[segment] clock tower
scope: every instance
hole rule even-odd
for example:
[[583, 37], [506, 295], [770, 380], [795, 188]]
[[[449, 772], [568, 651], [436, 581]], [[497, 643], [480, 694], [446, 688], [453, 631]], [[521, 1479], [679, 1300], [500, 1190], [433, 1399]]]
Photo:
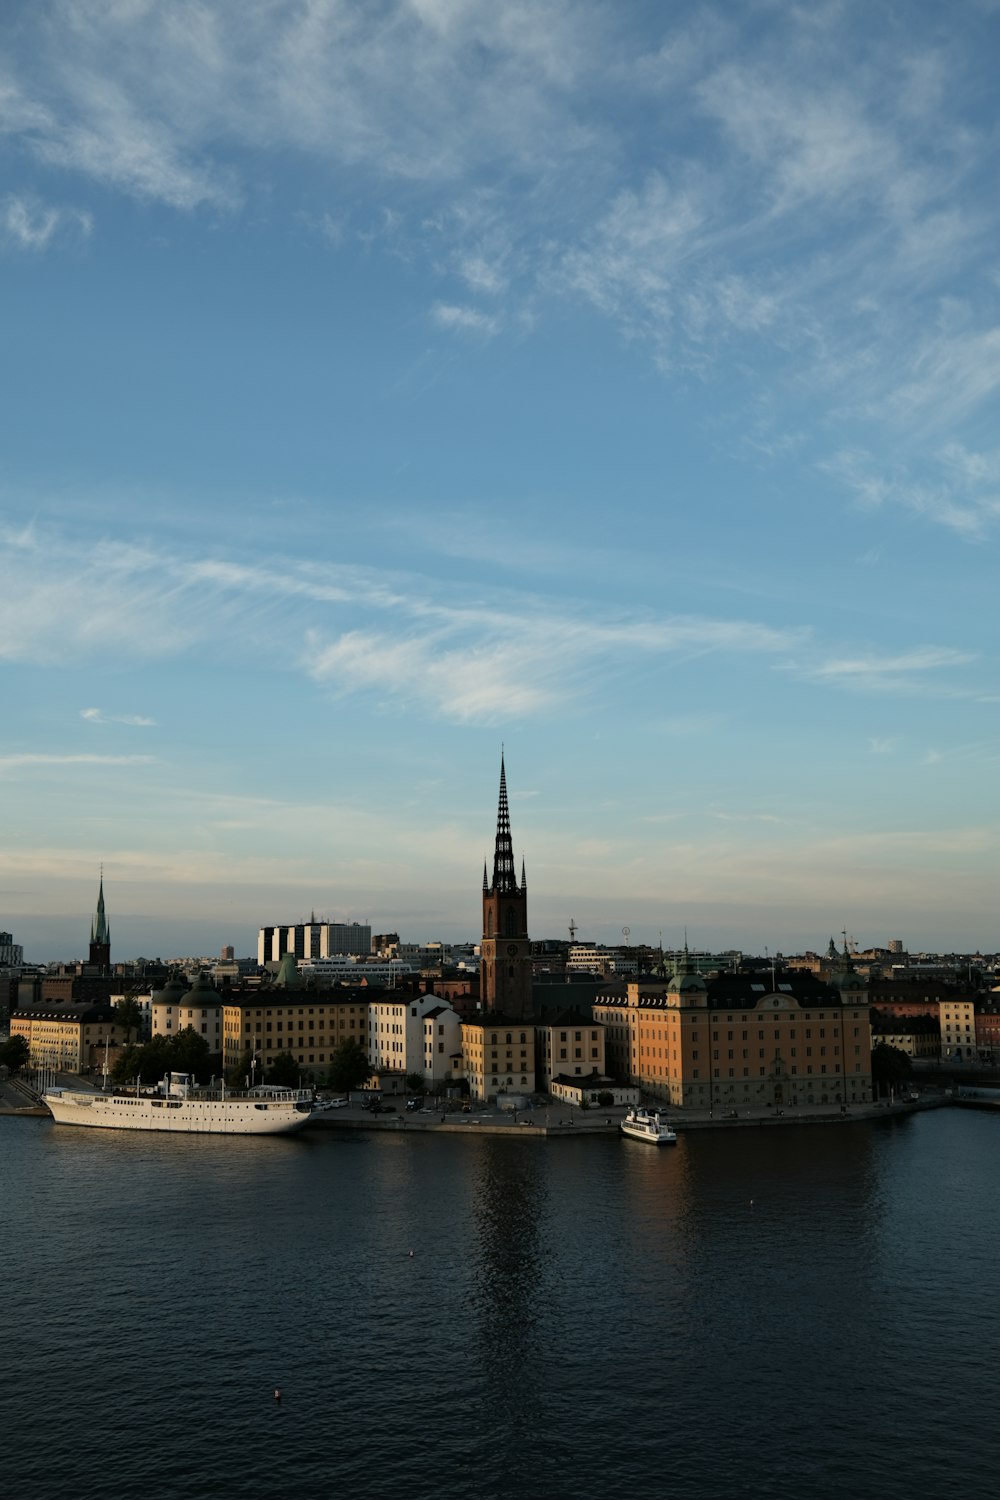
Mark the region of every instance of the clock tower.
[[526, 882], [523, 861], [520, 884], [516, 877], [510, 826], [504, 760], [502, 754], [496, 839], [492, 883], [488, 881], [486, 864], [483, 871], [483, 933], [481, 945], [481, 997], [484, 1012], [498, 1014], [513, 1020], [525, 1020], [532, 1015], [532, 977], [531, 944], [527, 928]]

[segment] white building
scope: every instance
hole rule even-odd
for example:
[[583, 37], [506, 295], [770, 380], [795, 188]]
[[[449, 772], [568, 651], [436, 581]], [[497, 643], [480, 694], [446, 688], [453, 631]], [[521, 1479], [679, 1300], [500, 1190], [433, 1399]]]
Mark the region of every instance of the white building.
[[190, 989], [186, 989], [179, 979], [171, 979], [163, 990], [156, 992], [151, 998], [151, 1035], [173, 1036], [189, 1027], [206, 1040], [210, 1053], [221, 1053], [223, 1049], [222, 1002], [207, 975], [201, 974]]
[[[432, 1010], [451, 1010], [434, 994], [398, 998], [383, 997], [369, 1001], [369, 1058], [374, 1072], [391, 1072], [426, 1075], [426, 1038], [424, 1020]], [[443, 1031], [437, 1039], [447, 1044], [445, 1051], [436, 1055], [447, 1058], [454, 1051], [461, 1051], [461, 1045], [448, 1047], [449, 1035]], [[436, 1024], [446, 1027], [450, 1024], [440, 1018]]]
[[637, 955], [627, 950], [609, 948], [592, 943], [571, 944], [567, 957], [566, 967], [569, 972], [593, 973], [605, 976], [638, 973], [639, 965]]
[[462, 1048], [461, 1023], [458, 1015], [449, 1004], [442, 1002], [425, 1012], [422, 1018], [424, 1043], [423, 1054], [423, 1072], [425, 1088], [431, 1093], [453, 1078], [453, 1059], [457, 1059], [454, 1065], [456, 1069], [460, 1067]]
[[342, 980], [351, 985], [366, 984], [393, 988], [404, 976], [416, 972], [407, 962], [394, 959], [364, 958], [348, 956], [337, 956], [304, 961], [298, 964], [298, 973], [304, 977], [314, 976], [332, 983]]

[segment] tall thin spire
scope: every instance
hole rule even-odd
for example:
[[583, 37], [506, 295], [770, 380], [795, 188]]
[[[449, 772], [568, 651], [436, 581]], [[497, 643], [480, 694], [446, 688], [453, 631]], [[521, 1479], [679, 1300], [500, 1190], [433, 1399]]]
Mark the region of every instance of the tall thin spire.
[[497, 827], [492, 886], [495, 891], [505, 894], [516, 893], [518, 889], [514, 862], [506, 785], [504, 757], [502, 751]]
[[103, 865], [101, 871], [98, 902], [92, 922], [90, 942], [106, 945], [110, 942], [109, 926], [106, 919], [103, 886]]

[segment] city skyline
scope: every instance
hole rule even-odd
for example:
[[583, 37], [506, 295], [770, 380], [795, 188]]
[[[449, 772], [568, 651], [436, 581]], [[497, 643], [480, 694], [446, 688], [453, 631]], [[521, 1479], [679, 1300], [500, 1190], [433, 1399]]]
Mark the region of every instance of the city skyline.
[[860, 5], [618, 7], [425, 0], [381, 4], [114, 6], [45, 0], [5, 10], [0, 225], [5, 351], [0, 618], [0, 921], [32, 957], [81, 954], [102, 861], [116, 957], [250, 945], [260, 922], [317, 911], [423, 939], [478, 937], [481, 869], [492, 847], [496, 775], [504, 742], [514, 844], [526, 861], [533, 937], [580, 935], [699, 946], [815, 950], [844, 927], [860, 941], [959, 951], [996, 948], [998, 690], [993, 560], [1000, 515], [998, 233], [992, 166], [999, 14], [984, 2], [879, 15]]

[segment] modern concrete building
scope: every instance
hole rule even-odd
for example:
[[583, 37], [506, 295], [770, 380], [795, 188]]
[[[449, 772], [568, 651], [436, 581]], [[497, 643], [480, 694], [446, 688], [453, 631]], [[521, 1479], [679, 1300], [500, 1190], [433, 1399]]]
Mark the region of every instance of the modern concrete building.
[[372, 952], [372, 937], [370, 924], [352, 922], [334, 923], [313, 918], [308, 922], [260, 927], [258, 937], [258, 964], [262, 967], [269, 962], [278, 963], [287, 951], [300, 961], [330, 958], [339, 955], [366, 955]]
[[0, 968], [20, 968], [23, 964], [23, 946], [14, 943], [12, 933], [0, 931]]

